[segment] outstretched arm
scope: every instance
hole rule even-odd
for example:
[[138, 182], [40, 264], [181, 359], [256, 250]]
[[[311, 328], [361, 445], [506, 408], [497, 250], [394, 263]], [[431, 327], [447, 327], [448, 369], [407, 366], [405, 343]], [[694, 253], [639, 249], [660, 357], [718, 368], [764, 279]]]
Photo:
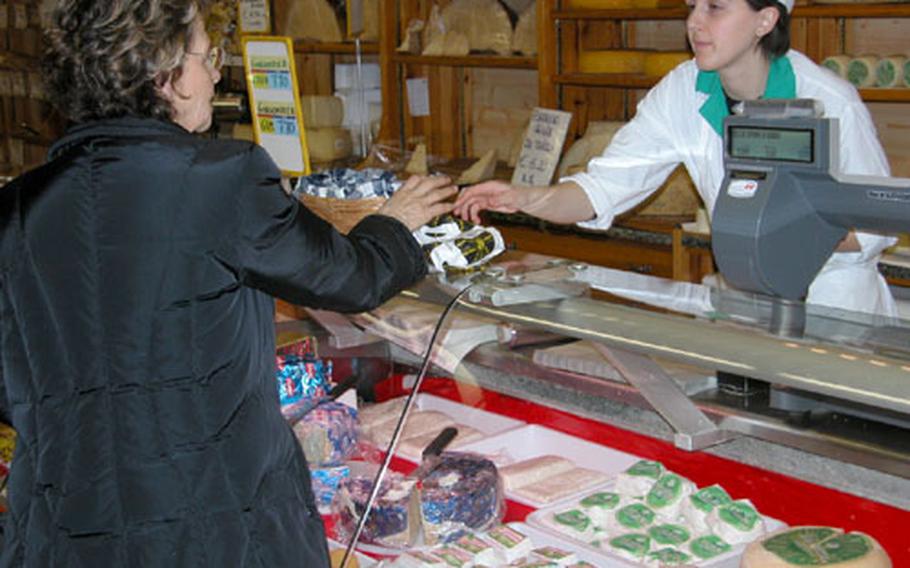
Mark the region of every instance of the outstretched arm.
[[573, 182], [564, 182], [556, 185], [543, 187], [517, 187], [503, 181], [492, 180], [469, 187], [460, 193], [455, 203], [454, 214], [475, 223], [480, 223], [480, 211], [487, 210], [506, 213], [522, 212], [553, 223], [568, 224], [588, 220], [594, 217], [595, 211], [583, 189]]

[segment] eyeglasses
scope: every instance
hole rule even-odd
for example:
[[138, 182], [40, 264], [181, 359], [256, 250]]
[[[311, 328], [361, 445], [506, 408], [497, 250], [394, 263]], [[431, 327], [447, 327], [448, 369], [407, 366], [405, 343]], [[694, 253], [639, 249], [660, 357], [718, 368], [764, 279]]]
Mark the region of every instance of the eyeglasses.
[[224, 61], [224, 50], [219, 46], [212, 46], [208, 52], [204, 53], [186, 51], [185, 55], [194, 55], [203, 58], [203, 62], [213, 70], [218, 71], [222, 68]]

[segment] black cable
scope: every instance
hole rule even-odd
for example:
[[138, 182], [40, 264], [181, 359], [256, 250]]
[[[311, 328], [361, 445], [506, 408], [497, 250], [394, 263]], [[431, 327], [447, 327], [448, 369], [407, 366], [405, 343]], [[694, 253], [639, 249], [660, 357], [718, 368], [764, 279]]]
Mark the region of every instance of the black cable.
[[369, 514], [373, 506], [381, 486], [381, 483], [393, 456], [393, 451], [399, 440], [405, 422], [428, 369], [436, 339], [447, 317], [459, 300], [473, 285], [473, 283], [461, 290], [448, 302], [433, 331], [420, 369], [411, 391], [408, 396], [388, 446], [382, 463], [373, 481], [372, 487], [362, 515], [361, 514], [354, 533], [346, 549], [339, 568], [345, 568], [355, 546], [361, 535]]

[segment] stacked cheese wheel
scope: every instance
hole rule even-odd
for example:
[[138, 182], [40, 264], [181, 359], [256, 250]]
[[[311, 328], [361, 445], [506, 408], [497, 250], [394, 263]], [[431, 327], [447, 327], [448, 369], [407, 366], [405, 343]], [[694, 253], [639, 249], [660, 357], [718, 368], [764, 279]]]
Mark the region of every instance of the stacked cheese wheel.
[[854, 57], [847, 55], [835, 55], [824, 59], [821, 65], [859, 88], [898, 88], [910, 86], [910, 61], [903, 55], [894, 55], [881, 57], [874, 55], [863, 55]]

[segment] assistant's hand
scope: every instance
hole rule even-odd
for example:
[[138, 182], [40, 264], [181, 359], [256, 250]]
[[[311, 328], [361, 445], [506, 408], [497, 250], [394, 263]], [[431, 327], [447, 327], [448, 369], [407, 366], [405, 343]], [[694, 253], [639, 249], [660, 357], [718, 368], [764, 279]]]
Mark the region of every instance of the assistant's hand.
[[377, 213], [392, 217], [400, 221], [413, 231], [425, 224], [435, 217], [452, 211], [454, 204], [446, 201], [457, 192], [457, 188], [451, 183], [451, 179], [446, 176], [411, 176], [382, 206]]
[[520, 211], [522, 204], [522, 193], [509, 183], [496, 180], [483, 182], [465, 189], [461, 192], [455, 202], [454, 213], [459, 217], [477, 224], [481, 223], [480, 212], [484, 210], [490, 210], [505, 213], [514, 213]]

